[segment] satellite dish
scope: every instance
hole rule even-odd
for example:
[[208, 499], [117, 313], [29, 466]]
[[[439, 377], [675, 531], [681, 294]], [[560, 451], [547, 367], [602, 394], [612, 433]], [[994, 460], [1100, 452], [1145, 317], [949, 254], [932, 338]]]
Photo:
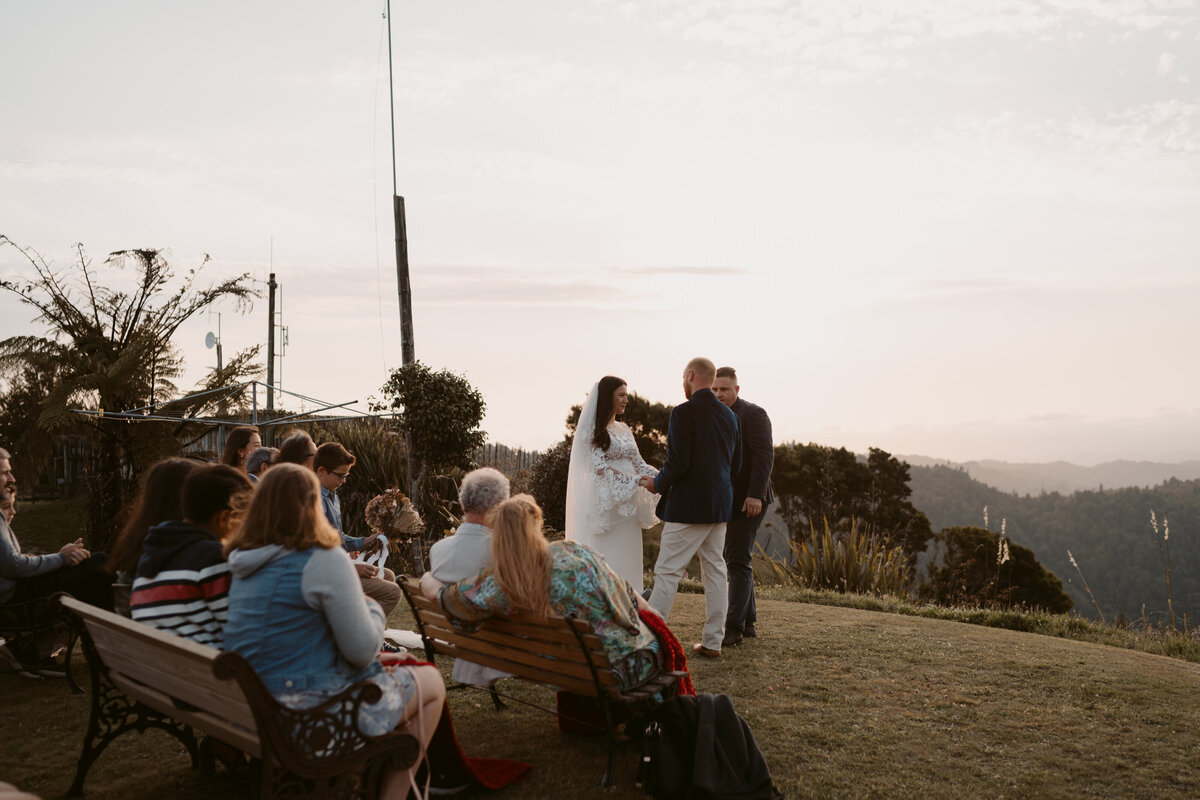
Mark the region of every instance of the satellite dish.
[[217, 343], [217, 338], [211, 331], [206, 334], [205, 340], [205, 344], [208, 349], [212, 349]]

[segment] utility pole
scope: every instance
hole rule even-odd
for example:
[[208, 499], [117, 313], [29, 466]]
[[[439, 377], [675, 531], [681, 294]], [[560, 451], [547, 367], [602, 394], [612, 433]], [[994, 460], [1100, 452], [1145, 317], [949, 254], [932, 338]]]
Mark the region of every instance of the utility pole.
[[396, 169], [394, 90], [392, 64], [392, 48], [390, 0], [387, 0], [388, 51], [389, 55], [389, 93], [391, 128], [394, 214], [395, 226], [396, 258], [402, 345], [402, 363], [406, 365], [415, 362], [415, 351], [411, 303], [411, 286], [410, 281], [404, 198], [398, 195]]
[[267, 411], [272, 411], [274, 407], [275, 363], [275, 304], [277, 284], [275, 278], [275, 272], [270, 272], [268, 286], [269, 290], [268, 313], [269, 318], [267, 344], [267, 381], [268, 387], [267, 391], [266, 406]]

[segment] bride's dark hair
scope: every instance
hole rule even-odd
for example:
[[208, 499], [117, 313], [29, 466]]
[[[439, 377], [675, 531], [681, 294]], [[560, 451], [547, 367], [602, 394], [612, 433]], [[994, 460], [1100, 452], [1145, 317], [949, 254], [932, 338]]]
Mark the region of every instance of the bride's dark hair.
[[613, 413], [613, 394], [619, 387], [626, 385], [626, 381], [618, 377], [612, 376], [605, 376], [599, 382], [597, 390], [597, 402], [595, 428], [591, 444], [607, 452], [611, 444], [610, 436], [607, 430], [607, 425]]

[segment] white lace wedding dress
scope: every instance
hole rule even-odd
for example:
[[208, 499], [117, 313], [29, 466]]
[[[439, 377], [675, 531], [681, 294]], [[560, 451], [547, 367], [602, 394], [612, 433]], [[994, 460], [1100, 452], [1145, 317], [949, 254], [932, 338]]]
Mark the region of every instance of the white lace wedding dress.
[[[639, 476], [655, 476], [658, 472], [642, 459], [631, 430], [625, 423], [613, 421], [607, 427], [611, 442], [607, 452], [589, 443], [575, 449], [580, 458], [573, 458], [568, 483], [568, 506], [566, 538], [591, 547], [600, 553], [619, 576], [627, 580], [640, 593], [643, 589], [643, 558], [642, 529], [658, 523], [654, 513], [656, 497], [637, 485]], [[577, 438], [594, 428], [577, 430]], [[586, 469], [587, 476], [577, 474]]]

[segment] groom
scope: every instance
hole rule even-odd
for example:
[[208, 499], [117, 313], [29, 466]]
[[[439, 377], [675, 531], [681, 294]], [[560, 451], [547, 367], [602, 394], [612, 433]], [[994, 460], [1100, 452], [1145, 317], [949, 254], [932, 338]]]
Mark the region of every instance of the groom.
[[645, 476], [639, 481], [647, 490], [661, 494], [656, 513], [664, 522], [650, 606], [666, 620], [673, 605], [678, 583], [693, 555], [699, 554], [706, 601], [706, 622], [701, 642], [693, 648], [699, 655], [712, 658], [720, 656], [728, 605], [726, 565], [723, 554], [726, 524], [730, 518], [733, 495], [731, 476], [740, 467], [740, 433], [737, 415], [715, 397], [711, 389], [716, 377], [716, 366], [707, 358], [693, 358], [683, 373], [683, 387], [687, 402], [674, 407], [669, 420], [667, 460], [656, 477]]

